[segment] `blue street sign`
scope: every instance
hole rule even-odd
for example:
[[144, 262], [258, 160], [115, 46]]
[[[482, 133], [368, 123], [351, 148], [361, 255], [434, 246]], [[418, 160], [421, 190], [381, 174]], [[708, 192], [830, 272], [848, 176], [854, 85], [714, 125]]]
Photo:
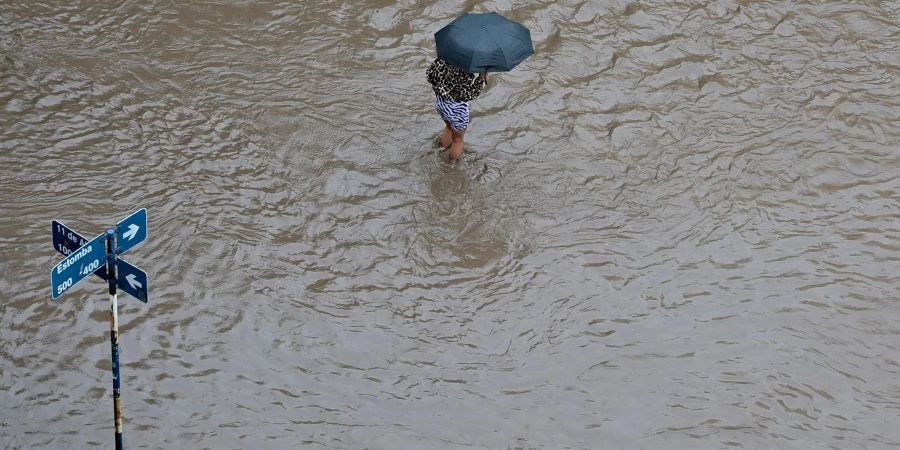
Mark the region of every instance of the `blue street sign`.
[[116, 228], [118, 249], [118, 254], [122, 254], [144, 241], [147, 236], [147, 210], [144, 207], [118, 223]]
[[118, 287], [130, 295], [145, 303], [148, 303], [148, 281], [147, 274], [139, 268], [121, 259], [117, 259], [117, 281]]
[[[85, 238], [59, 221], [53, 220], [52, 225], [53, 244], [55, 249], [64, 256], [68, 256], [88, 242]], [[108, 279], [105, 264], [101, 264], [101, 267], [93, 273], [104, 280]]]
[[51, 290], [52, 298], [56, 299], [79, 282], [93, 273], [106, 263], [106, 234], [101, 234], [83, 246], [75, 250], [66, 258], [55, 266], [51, 271]]

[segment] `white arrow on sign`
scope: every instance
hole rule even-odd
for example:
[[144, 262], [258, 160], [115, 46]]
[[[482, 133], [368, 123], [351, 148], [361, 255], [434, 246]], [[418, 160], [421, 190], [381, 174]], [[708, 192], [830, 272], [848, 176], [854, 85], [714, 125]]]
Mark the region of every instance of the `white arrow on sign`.
[[135, 224], [130, 224], [127, 232], [123, 233], [123, 237], [127, 238], [129, 241], [133, 239], [137, 234], [139, 230], [139, 226]]
[[133, 274], [128, 274], [126, 277], [126, 281], [128, 282], [132, 289], [138, 289], [143, 286], [142, 285], [141, 283], [136, 280], [136, 276]]

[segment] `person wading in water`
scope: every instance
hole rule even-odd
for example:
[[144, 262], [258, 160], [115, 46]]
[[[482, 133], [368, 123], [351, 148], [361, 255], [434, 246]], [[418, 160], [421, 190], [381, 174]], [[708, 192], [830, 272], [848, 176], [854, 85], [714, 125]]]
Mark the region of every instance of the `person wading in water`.
[[445, 127], [440, 135], [440, 143], [443, 148], [449, 148], [449, 156], [451, 160], [457, 160], [462, 156], [464, 143], [464, 136], [470, 122], [470, 115], [469, 102], [473, 100], [479, 96], [486, 83], [488, 73], [474, 74], [448, 63], [440, 58], [436, 58], [426, 71], [427, 79], [432, 86], [435, 96], [435, 108], [445, 123]]

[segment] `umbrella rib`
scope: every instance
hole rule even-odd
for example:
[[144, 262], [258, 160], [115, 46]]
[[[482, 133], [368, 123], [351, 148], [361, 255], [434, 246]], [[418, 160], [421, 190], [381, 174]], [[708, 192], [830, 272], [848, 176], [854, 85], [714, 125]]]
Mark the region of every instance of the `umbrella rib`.
[[509, 67], [510, 63], [509, 59], [508, 58], [503, 49], [503, 47], [492, 34], [489, 33], [489, 35], [496, 45], [500, 52], [506, 64], [506, 67]]

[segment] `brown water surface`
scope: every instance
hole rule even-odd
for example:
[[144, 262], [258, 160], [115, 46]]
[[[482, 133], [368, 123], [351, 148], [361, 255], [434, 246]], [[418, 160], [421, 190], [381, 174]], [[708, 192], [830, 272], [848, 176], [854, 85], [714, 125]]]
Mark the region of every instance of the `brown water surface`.
[[[48, 270], [62, 258], [51, 249], [50, 220], [58, 219], [92, 237], [141, 206], [150, 210], [150, 239], [126, 256], [151, 276], [151, 303], [120, 298], [125, 443], [137, 448], [482, 449], [581, 449], [622, 448], [875, 449], [900, 447], [900, 5], [897, 1], [407, 1], [391, 2], [95, 0], [0, 2], [0, 448], [94, 448], [112, 445], [107, 298], [101, 281], [86, 281], [57, 301], [50, 301]], [[423, 70], [433, 57], [433, 33], [463, 11], [498, 11], [532, 30], [537, 53], [511, 73], [495, 76], [476, 102], [464, 160], [453, 166], [433, 144], [440, 126]]]

